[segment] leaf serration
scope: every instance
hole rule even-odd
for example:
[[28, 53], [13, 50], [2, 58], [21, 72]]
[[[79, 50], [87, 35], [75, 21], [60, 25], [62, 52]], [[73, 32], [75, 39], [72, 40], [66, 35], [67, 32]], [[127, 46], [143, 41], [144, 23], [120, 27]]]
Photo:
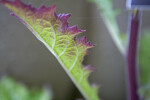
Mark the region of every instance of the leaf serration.
[[76, 38], [76, 34], [77, 35], [85, 31], [86, 30], [79, 30], [76, 25], [74, 26], [69, 26], [68, 20], [71, 15], [69, 14], [61, 14], [57, 15], [56, 12], [56, 5], [48, 6], [50, 7], [41, 6], [41, 7], [37, 9], [31, 6], [32, 5], [27, 5], [18, 0], [13, 1], [5, 0], [0, 1], [0, 2], [13, 12], [13, 16], [17, 17], [40, 41], [44, 43], [44, 44], [52, 53], [57, 59], [69, 76], [87, 100], [99, 100], [97, 89], [95, 89], [95, 87], [90, 86], [90, 85], [87, 78], [94, 68], [90, 66], [86, 67], [83, 66], [82, 63], [84, 57], [87, 53], [88, 49], [93, 47], [96, 45], [94, 45], [89, 42], [88, 43], [85, 36], [84, 36], [80, 38]]

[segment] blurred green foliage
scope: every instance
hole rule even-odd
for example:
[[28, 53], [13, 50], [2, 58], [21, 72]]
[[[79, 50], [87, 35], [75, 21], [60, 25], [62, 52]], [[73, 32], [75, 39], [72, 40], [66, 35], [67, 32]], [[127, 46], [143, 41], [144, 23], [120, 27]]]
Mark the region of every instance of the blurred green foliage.
[[126, 51], [127, 42], [127, 38], [126, 35], [121, 32], [118, 26], [116, 19], [117, 15], [121, 13], [121, 9], [115, 8], [113, 6], [113, 1], [115, 0], [87, 0], [91, 2], [95, 2], [95, 3], [100, 10], [101, 15], [106, 26], [109, 31], [110, 34], [114, 42], [122, 54], [125, 55]]
[[51, 100], [51, 96], [49, 91], [46, 89], [33, 89], [29, 90], [26, 86], [25, 88], [25, 85], [18, 83], [11, 78], [7, 77], [2, 77], [0, 81], [0, 100]]
[[146, 31], [145, 33], [144, 31], [144, 35], [143, 33], [140, 40], [140, 47], [139, 54], [139, 58], [140, 74], [140, 83], [141, 87], [140, 89], [140, 93], [144, 98], [144, 100], [150, 100], [150, 31]]
[[101, 12], [105, 18], [109, 21], [110, 24], [111, 22], [111, 25], [115, 31], [117, 35], [118, 34], [120, 33], [119, 30], [118, 25], [117, 27], [116, 17], [121, 11], [121, 9], [114, 9], [113, 6], [113, 0], [90, 0], [88, 1], [95, 2], [96, 3], [100, 10], [100, 14]]
[[[139, 42], [140, 42], [139, 53], [139, 60], [140, 76], [140, 87], [139, 92], [140, 94], [143, 98], [143, 100], [150, 100], [150, 31], [146, 31], [148, 32], [143, 32], [145, 33], [141, 35], [141, 38]], [[119, 14], [120, 10], [116, 9], [113, 8], [113, 0], [89, 0], [87, 1], [95, 2], [99, 8], [100, 9], [100, 13], [101, 13], [106, 24], [107, 21], [106, 28], [107, 26], [110, 31], [112, 36], [112, 39], [115, 34], [119, 39], [119, 41], [121, 41], [122, 46], [127, 46], [127, 40], [128, 42], [126, 35], [121, 33], [117, 24], [116, 17]]]

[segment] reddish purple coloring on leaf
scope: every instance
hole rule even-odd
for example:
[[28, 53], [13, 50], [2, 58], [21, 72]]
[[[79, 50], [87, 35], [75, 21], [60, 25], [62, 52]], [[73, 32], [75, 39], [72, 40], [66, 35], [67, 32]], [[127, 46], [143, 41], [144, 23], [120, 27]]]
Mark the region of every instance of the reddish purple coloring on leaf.
[[87, 70], [91, 72], [96, 71], [96, 68], [95, 68], [90, 65], [88, 65], [83, 68], [86, 70]]
[[6, 0], [2, 0], [0, 3], [4, 5], [10, 10], [12, 11], [11, 15], [12, 15], [18, 18], [22, 23], [26, 25], [39, 40], [44, 43], [47, 48], [51, 51], [58, 60], [65, 70], [70, 77], [77, 86], [81, 92], [85, 97], [88, 100], [99, 100], [98, 98], [97, 91], [95, 87], [91, 87], [89, 83], [88, 82], [87, 78], [91, 72], [97, 70], [89, 65], [88, 65], [84, 67], [82, 64], [83, 59], [86, 54], [89, 54], [88, 49], [93, 47], [96, 45], [89, 42], [88, 43], [86, 37], [84, 36], [80, 38], [76, 38], [76, 34], [77, 35], [85, 31], [86, 30], [79, 30], [76, 25], [72, 26], [69, 26], [68, 19], [69, 19], [71, 15], [69, 14], [61, 14], [57, 15], [56, 12], [56, 5], [48, 6], [50, 7], [45, 7], [44, 5], [39, 8], [35, 8], [30, 5], [27, 5], [23, 3], [19, 0], [12, 1]]

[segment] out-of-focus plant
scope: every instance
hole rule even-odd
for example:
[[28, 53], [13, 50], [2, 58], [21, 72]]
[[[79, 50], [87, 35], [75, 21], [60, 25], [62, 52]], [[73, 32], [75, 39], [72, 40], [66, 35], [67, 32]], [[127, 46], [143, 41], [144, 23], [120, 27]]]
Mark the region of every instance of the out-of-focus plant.
[[6, 0], [2, 0], [0, 3], [4, 5], [10, 10], [14, 13], [11, 14], [16, 17], [34, 34], [48, 49], [56, 58], [77, 87], [86, 99], [87, 100], [99, 100], [98, 93], [98, 87], [95, 83], [91, 86], [87, 79], [91, 72], [95, 70], [96, 69], [90, 66], [92, 65], [83, 66], [82, 63], [84, 56], [88, 54], [88, 49], [93, 47], [96, 45], [92, 45], [89, 41], [88, 43], [85, 36], [78, 38], [75, 36], [85, 31], [83, 30], [79, 30], [76, 25], [74, 26], [69, 26], [68, 21], [70, 14], [61, 14], [57, 15], [55, 10], [57, 6], [53, 5], [49, 7], [42, 6], [38, 9], [35, 8], [30, 5], [25, 4], [19, 0], [12, 1]]
[[[115, 0], [89, 0], [87, 1], [95, 2], [99, 8], [100, 10], [101, 15], [104, 20], [104, 22], [109, 31], [110, 34], [116, 45], [120, 51], [125, 57], [127, 55], [125, 55], [127, 51], [126, 52], [127, 40], [126, 35], [121, 33], [117, 24], [116, 18], [119, 13], [120, 13], [121, 9], [120, 10], [116, 9], [113, 8], [113, 1]], [[139, 54], [138, 58], [139, 62], [140, 78], [140, 85], [139, 92], [143, 100], [150, 100], [150, 51], [149, 53], [150, 47], [150, 33], [149, 31], [141, 35], [139, 43]]]
[[[97, 91], [98, 87], [95, 85], [91, 86], [88, 81], [87, 79], [89, 75], [93, 70], [94, 72], [94, 68], [89, 65], [88, 65], [84, 67], [82, 63], [84, 57], [88, 52], [86, 51], [90, 48], [94, 47], [95, 46], [86, 41], [86, 37], [82, 37], [78, 39], [76, 37], [77, 34], [84, 32], [84, 30], [79, 30], [76, 26], [72, 26], [70, 27], [68, 23], [68, 19], [70, 16], [70, 14], [61, 14], [57, 15], [55, 11], [55, 5], [48, 7], [43, 6], [38, 9], [31, 7], [31, 5], [27, 5], [18, 0], [11, 2], [7, 0], [2, 0], [1, 3], [4, 4], [7, 8], [13, 12], [12, 15], [18, 18], [22, 23], [26, 25], [26, 26], [40, 41], [44, 43], [44, 44], [52, 53], [55, 56], [66, 72], [86, 99], [89, 100], [99, 100]], [[111, 36], [119, 50], [125, 57], [126, 54], [127, 39], [126, 36], [119, 29], [118, 25], [117, 24], [116, 17], [120, 12], [121, 11], [117, 9], [113, 9], [113, 0], [88, 0], [91, 1], [96, 2], [97, 5], [100, 9], [102, 18], [104, 19], [104, 22], [108, 29]], [[139, 92], [142, 97], [146, 100], [150, 100], [150, 62], [150, 54], [149, 49], [150, 49], [149, 45], [150, 41], [150, 34], [146, 34], [141, 36], [140, 45], [139, 55], [140, 75], [140, 83], [141, 87]], [[21, 96], [25, 98], [26, 98], [26, 94], [25, 96]]]
[[146, 31], [145, 33], [144, 31], [144, 35], [143, 33], [140, 40], [140, 47], [139, 54], [139, 58], [140, 74], [140, 87], [141, 85], [140, 92], [141, 96], [145, 99], [143, 100], [150, 100], [150, 31]]
[[51, 92], [50, 94], [49, 90], [45, 89], [36, 89], [38, 88], [32, 89], [34, 88], [30, 89], [29, 89], [24, 85], [20, 83], [18, 83], [14, 80], [12, 78], [8, 77], [4, 76], [6, 77], [2, 77], [0, 80], [0, 100], [51, 100]]
[[126, 54], [126, 50], [127, 40], [126, 35], [122, 33], [119, 29], [118, 25], [117, 24], [116, 18], [119, 13], [120, 15], [121, 9], [118, 8], [116, 9], [113, 8], [113, 0], [88, 0], [88, 1], [92, 2], [96, 2], [95, 3], [100, 10], [101, 15], [106, 26], [109, 31], [110, 34], [114, 42], [118, 48], [120, 52], [124, 55]]

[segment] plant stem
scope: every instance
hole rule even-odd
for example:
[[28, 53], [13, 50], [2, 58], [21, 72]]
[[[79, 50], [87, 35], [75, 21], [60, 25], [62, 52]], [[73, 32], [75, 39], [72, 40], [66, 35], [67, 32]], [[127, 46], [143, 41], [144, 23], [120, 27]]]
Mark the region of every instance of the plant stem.
[[120, 37], [119, 36], [120, 33], [116, 23], [114, 21], [113, 25], [110, 21], [109, 19], [108, 21], [108, 18], [102, 14], [103, 15], [101, 15], [104, 20], [104, 22], [107, 27], [110, 34], [112, 38], [112, 39], [116, 45], [121, 54], [124, 56], [126, 51], [124, 50], [126, 50], [123, 44], [122, 45], [122, 41]]
[[137, 67], [138, 69], [137, 65], [137, 61], [136, 63], [137, 59], [135, 58], [137, 58], [137, 54], [138, 48], [137, 49], [138, 43], [138, 39], [139, 27], [140, 19], [140, 15], [138, 10], [136, 10], [135, 13], [132, 13], [130, 27], [130, 31], [129, 44], [127, 57], [127, 61], [128, 75], [128, 80], [129, 84], [128, 82], [129, 88], [128, 86], [129, 92], [128, 90], [129, 94], [129, 100], [140, 100], [140, 97], [138, 95], [138, 80]]

